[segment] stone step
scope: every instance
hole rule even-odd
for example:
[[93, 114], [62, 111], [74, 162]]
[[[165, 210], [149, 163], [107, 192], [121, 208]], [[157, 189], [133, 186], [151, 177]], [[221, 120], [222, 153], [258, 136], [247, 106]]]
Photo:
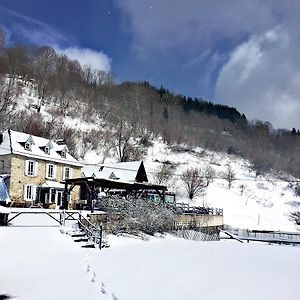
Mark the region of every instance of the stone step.
[[86, 237], [82, 237], [84, 238], [74, 239], [74, 242], [87, 242], [90, 240]]
[[81, 233], [75, 233], [70, 236], [73, 237], [85, 237], [86, 235], [86, 233], [82, 232], [83, 233], [79, 232]]
[[85, 248], [95, 248], [95, 245], [91, 243], [83, 245], [80, 247]]

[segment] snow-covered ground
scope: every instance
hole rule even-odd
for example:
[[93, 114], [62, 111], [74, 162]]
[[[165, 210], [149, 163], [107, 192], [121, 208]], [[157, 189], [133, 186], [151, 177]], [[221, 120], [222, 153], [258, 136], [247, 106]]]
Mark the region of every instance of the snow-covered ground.
[[102, 250], [96, 249], [83, 249], [58, 227], [48, 227], [56, 223], [47, 216], [19, 216], [13, 223], [17, 225], [46, 225], [47, 227], [0, 227], [0, 294], [8, 294], [22, 300], [86, 299], [141, 300], [224, 299], [297, 299], [298, 279], [300, 275], [300, 263], [299, 259], [300, 247], [247, 243], [240, 244], [234, 241], [210, 242], [195, 242], [169, 236], [163, 237], [152, 237], [147, 241], [131, 237], [108, 236], [111, 247]]

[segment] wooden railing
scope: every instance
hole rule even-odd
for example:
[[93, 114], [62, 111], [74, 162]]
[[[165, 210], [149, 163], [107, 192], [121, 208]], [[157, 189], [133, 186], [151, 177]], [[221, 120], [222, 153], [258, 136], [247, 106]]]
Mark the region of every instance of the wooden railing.
[[[76, 220], [78, 223], [79, 228], [83, 230], [88, 237], [96, 244], [98, 244], [100, 250], [101, 248], [102, 250], [102, 239], [103, 229], [101, 225], [97, 226], [84, 216], [78, 211], [70, 211], [64, 210], [62, 213], [62, 225], [65, 225], [65, 221], [68, 220]], [[78, 219], [74, 218], [74, 214], [78, 214]]]
[[204, 207], [196, 206], [190, 206], [189, 204], [185, 203], [176, 203], [176, 212], [183, 214], [205, 215], [218, 215], [222, 216], [223, 214], [223, 209], [217, 208]]
[[57, 226], [62, 225], [60, 226], [65, 226], [67, 220], [77, 221], [78, 225], [95, 244], [98, 244], [100, 249], [102, 248], [102, 234], [103, 230], [101, 225], [97, 226], [91, 222], [83, 215], [82, 215], [80, 211], [70, 210], [56, 211], [37, 209], [39, 210], [27, 210], [19, 209], [21, 210], [13, 209], [9, 212], [1, 215], [7, 215], [3, 219], [3, 226], [7, 226], [15, 219], [21, 215], [27, 214], [35, 215], [39, 215], [43, 214], [48, 216], [52, 219], [58, 223]]
[[242, 229], [230, 228], [226, 227], [226, 231], [229, 232], [236, 237], [241, 240], [250, 241], [265, 242], [269, 243], [288, 244], [300, 244], [300, 233], [296, 232], [277, 231], [263, 230], [254, 230]]

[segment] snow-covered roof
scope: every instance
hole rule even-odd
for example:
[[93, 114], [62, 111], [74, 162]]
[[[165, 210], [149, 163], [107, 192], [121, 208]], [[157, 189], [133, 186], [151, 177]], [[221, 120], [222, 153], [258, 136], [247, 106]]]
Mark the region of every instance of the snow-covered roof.
[[83, 178], [84, 177], [92, 177], [97, 173], [100, 171], [101, 165], [86, 165], [84, 166], [83, 166], [81, 170]]
[[93, 177], [101, 179], [119, 180], [120, 181], [132, 182], [136, 181], [138, 172], [141, 166], [142, 161], [134, 161], [132, 162], [123, 162], [110, 164], [94, 165], [87, 165], [82, 168], [82, 175], [85, 177]]
[[16, 154], [32, 158], [40, 159], [44, 160], [57, 162], [70, 165], [79, 166], [83, 165], [75, 159], [68, 151], [67, 146], [58, 144], [54, 141], [40, 137], [31, 135], [24, 133], [11, 130], [7, 130], [3, 132], [3, 141], [0, 145], [0, 155], [11, 154]]

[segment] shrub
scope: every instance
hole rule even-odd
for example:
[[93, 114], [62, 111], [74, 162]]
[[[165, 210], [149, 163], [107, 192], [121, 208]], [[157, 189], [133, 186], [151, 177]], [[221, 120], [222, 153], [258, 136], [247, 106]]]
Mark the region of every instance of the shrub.
[[125, 197], [121, 198], [106, 197], [101, 200], [100, 208], [107, 212], [107, 220], [113, 234], [124, 233], [124, 232], [134, 234], [140, 231], [152, 235], [157, 232], [161, 233], [169, 231], [172, 229], [175, 220], [175, 216], [171, 209], [165, 207], [164, 203], [149, 201], [143, 198], [138, 198], [140, 199], [130, 197], [126, 198]]

